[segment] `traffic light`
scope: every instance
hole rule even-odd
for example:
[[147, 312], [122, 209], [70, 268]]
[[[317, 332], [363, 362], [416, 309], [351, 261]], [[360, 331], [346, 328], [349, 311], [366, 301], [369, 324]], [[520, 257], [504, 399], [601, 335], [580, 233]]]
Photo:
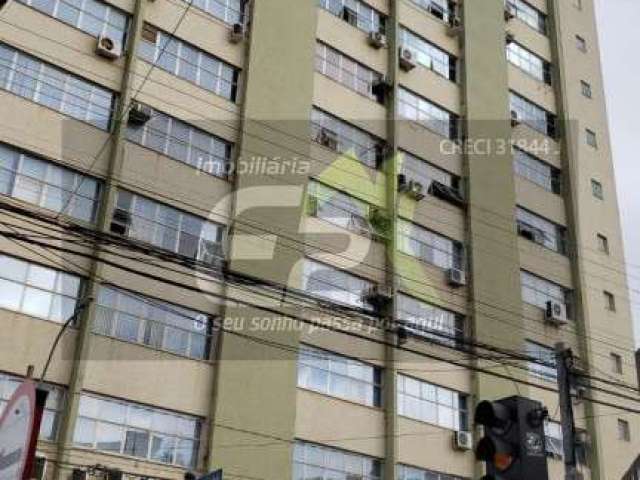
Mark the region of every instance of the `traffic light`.
[[524, 397], [515, 396], [491, 402], [487, 401], [480, 402], [476, 408], [474, 420], [477, 425], [483, 425], [485, 435], [476, 445], [476, 458], [486, 463], [486, 474], [482, 480], [548, 480], [548, 474], [545, 447], [544, 422], [547, 412], [541, 403]]

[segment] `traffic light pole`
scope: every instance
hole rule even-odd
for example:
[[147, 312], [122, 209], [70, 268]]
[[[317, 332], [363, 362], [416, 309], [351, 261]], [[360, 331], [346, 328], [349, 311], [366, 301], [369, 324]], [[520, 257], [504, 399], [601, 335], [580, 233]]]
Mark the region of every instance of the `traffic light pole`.
[[575, 480], [579, 478], [577, 470], [577, 465], [575, 451], [575, 426], [572, 401], [571, 398], [571, 387], [572, 371], [574, 363], [573, 351], [560, 341], [556, 346], [557, 381], [558, 385], [563, 439], [565, 471], [565, 480]]

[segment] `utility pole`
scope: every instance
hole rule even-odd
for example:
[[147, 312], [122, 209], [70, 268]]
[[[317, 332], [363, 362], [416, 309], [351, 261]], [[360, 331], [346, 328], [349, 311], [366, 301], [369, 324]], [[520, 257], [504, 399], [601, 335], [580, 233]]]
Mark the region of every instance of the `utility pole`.
[[559, 394], [559, 401], [563, 438], [565, 473], [565, 480], [576, 480], [580, 478], [577, 471], [577, 465], [575, 451], [575, 426], [572, 401], [571, 397], [572, 371], [574, 367], [574, 359], [572, 351], [565, 343], [560, 342], [556, 344], [556, 355], [557, 379]]

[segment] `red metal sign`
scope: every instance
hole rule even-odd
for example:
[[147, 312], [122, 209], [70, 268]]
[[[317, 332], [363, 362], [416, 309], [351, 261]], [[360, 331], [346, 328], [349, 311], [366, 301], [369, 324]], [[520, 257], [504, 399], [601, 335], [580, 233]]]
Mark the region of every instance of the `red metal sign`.
[[33, 380], [27, 379], [16, 391], [10, 399], [0, 419], [0, 480], [24, 480], [30, 476], [34, 458], [38, 434], [47, 394], [44, 390], [37, 390]]

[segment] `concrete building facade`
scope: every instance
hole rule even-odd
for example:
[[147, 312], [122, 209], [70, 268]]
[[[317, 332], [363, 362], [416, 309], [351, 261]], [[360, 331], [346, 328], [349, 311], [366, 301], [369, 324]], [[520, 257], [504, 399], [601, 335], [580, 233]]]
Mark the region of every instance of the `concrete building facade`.
[[[129, 478], [179, 479], [189, 470], [203, 474], [220, 468], [231, 479], [463, 479], [483, 476], [469, 443], [479, 438], [471, 414], [477, 401], [518, 394], [542, 401], [552, 416], [546, 427], [550, 479], [564, 476], [553, 348], [561, 340], [572, 347], [582, 372], [609, 381], [576, 387], [576, 396], [633, 407], [635, 403], [593, 388], [599, 386], [636, 398], [637, 382], [631, 317], [601, 73], [593, 0], [193, 0], [13, 0], [0, 12], [0, 232], [0, 406], [31, 364], [40, 372], [62, 323], [84, 305], [56, 350], [46, 379], [51, 392], [38, 447], [40, 478], [100, 477], [96, 464], [119, 469]], [[640, 424], [636, 415], [579, 397], [574, 406], [579, 438], [579, 469], [588, 479], [619, 479], [639, 452]], [[540, 360], [489, 355], [479, 344]]]

